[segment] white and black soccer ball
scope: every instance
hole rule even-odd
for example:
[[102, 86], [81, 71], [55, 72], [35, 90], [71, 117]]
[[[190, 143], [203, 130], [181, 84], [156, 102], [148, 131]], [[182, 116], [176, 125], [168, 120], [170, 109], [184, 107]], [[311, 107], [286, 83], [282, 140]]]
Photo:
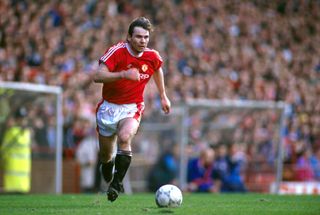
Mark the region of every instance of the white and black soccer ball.
[[161, 186], [156, 192], [155, 199], [157, 206], [159, 207], [178, 207], [182, 204], [183, 198], [181, 190], [176, 186], [174, 185], [169, 184]]

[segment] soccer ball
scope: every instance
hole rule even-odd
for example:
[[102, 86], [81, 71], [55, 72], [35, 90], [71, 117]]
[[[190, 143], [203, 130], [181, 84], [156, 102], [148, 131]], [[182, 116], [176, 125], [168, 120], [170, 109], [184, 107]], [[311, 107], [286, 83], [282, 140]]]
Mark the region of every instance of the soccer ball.
[[182, 203], [183, 198], [181, 190], [176, 186], [169, 184], [161, 186], [156, 192], [155, 199], [157, 206], [160, 207], [179, 207]]

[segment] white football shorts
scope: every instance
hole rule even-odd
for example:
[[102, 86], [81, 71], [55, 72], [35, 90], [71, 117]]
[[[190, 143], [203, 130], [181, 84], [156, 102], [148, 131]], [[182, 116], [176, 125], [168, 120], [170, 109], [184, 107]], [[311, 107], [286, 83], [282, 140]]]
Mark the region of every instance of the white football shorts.
[[96, 115], [97, 131], [100, 135], [105, 136], [111, 136], [116, 133], [116, 131], [119, 121], [120, 121], [125, 118], [135, 118], [139, 123], [145, 106], [143, 102], [141, 103], [124, 104], [118, 105], [119, 104], [110, 103], [104, 100], [102, 100], [98, 105], [96, 111]]

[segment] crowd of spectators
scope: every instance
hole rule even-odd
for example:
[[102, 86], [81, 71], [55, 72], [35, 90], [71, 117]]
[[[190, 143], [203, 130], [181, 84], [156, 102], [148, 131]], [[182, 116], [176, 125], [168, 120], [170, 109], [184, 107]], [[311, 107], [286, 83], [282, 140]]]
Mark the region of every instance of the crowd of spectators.
[[[53, 0], [49, 1], [1, 0], [0, 5], [0, 81], [9, 81], [26, 82], [62, 86], [63, 92], [64, 134], [64, 147], [72, 147], [78, 144], [84, 134], [81, 124], [83, 118], [94, 120], [95, 106], [101, 97], [100, 85], [91, 83], [91, 75], [98, 65], [98, 60], [107, 47], [121, 40], [125, 40], [127, 28], [132, 19], [138, 16], [146, 16], [155, 24], [155, 30], [151, 36], [150, 46], [159, 51], [164, 60], [164, 69], [168, 94], [174, 104], [179, 104], [191, 98], [284, 101], [290, 105], [286, 113], [285, 136], [285, 159], [287, 163], [295, 164], [299, 167], [306, 165], [312, 167], [312, 176], [319, 178], [320, 118], [320, 12], [320, 2], [311, 0], [268, 1], [198, 0], [134, 0], [130, 1], [116, 0], [105, 1], [89, 0]], [[249, 137], [243, 137], [242, 141], [258, 141], [257, 138], [268, 136], [269, 126], [267, 122], [272, 121], [272, 113], [271, 118], [267, 115], [265, 120], [254, 121], [258, 117], [248, 116], [238, 132], [240, 135], [249, 126], [261, 136], [253, 134]], [[150, 105], [144, 116], [146, 120], [159, 105], [155, 87], [150, 87], [144, 96]], [[190, 134], [203, 136], [200, 130], [200, 134]], [[37, 123], [41, 128], [41, 121]], [[312, 181], [315, 177], [308, 177]]]

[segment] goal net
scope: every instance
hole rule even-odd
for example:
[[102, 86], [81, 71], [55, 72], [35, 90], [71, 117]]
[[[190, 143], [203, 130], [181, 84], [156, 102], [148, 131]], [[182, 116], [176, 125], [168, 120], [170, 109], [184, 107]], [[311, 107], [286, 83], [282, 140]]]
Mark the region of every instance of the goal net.
[[[33, 84], [27, 83], [5, 82], [0, 82], [0, 144], [4, 143], [4, 136], [10, 127], [12, 122], [15, 121], [16, 113], [22, 110], [25, 112], [24, 119], [25, 124], [23, 125], [31, 131], [31, 188], [30, 192], [35, 193], [62, 193], [62, 103], [62, 91], [60, 87]], [[0, 187], [3, 186], [2, 176], [0, 176]], [[2, 154], [6, 154], [6, 148], [3, 147]], [[0, 173], [4, 174], [2, 167]], [[1, 167], [6, 164], [0, 164]]]
[[[178, 170], [176, 183], [183, 189], [187, 187], [187, 163], [190, 158], [199, 156], [201, 150], [206, 147], [210, 146], [214, 148], [217, 156], [220, 146], [228, 147], [232, 145], [237, 145], [235, 155], [243, 160], [241, 172], [247, 190], [253, 192], [273, 192], [277, 193], [282, 177], [282, 141], [281, 132], [284, 120], [286, 104], [282, 102], [262, 101], [226, 100], [198, 100], [190, 100], [186, 103], [178, 107], [174, 107], [172, 113], [167, 115], [152, 113], [148, 116], [144, 117], [148, 121], [143, 121], [140, 131], [134, 141], [135, 151], [133, 166], [138, 167], [131, 172], [131, 181], [133, 189], [140, 190], [147, 186], [148, 179], [144, 177], [150, 169], [155, 168], [155, 164], [164, 152], [169, 148], [173, 150], [177, 159]], [[275, 184], [274, 190], [270, 190], [271, 184]]]
[[[197, 155], [198, 151], [205, 145], [213, 146], [216, 151], [216, 157], [219, 153], [219, 147], [222, 145], [232, 150], [231, 155], [229, 150], [230, 159], [237, 159], [241, 160], [241, 175], [244, 180], [244, 184], [247, 190], [253, 192], [272, 192], [277, 193], [279, 189], [279, 185], [282, 179], [282, 175], [283, 139], [282, 134], [285, 118], [286, 104], [282, 102], [264, 101], [236, 100], [209, 100], [201, 99], [199, 100], [190, 100], [187, 104], [187, 114], [189, 119], [188, 132], [186, 146], [192, 148], [192, 152]], [[271, 190], [271, 185], [275, 185], [273, 190]]]

